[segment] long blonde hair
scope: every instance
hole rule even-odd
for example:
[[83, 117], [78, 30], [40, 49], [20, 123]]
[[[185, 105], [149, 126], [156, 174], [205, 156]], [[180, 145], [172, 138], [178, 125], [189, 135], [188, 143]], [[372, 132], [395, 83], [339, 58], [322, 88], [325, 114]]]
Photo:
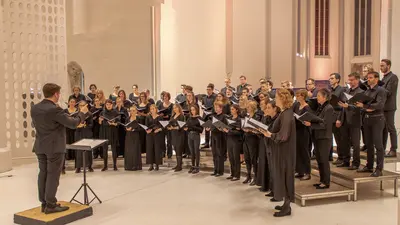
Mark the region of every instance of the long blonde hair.
[[[100, 104], [105, 104], [106, 99], [104, 93], [104, 91], [100, 89], [98, 89], [96, 94], [96, 98], [98, 98], [100, 102]], [[103, 96], [99, 97], [99, 95], [100, 94]]]
[[283, 88], [278, 90], [276, 94], [276, 98], [279, 98], [282, 104], [282, 108], [281, 109], [282, 111], [288, 109], [292, 107], [293, 103], [293, 98], [288, 90]]

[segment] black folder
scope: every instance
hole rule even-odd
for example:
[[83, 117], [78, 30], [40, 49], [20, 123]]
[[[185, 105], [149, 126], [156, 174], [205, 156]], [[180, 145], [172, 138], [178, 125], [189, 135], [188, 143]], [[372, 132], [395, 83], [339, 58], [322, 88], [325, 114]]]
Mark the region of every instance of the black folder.
[[200, 123], [201, 126], [205, 128], [211, 128], [213, 125], [211, 120], [208, 120], [205, 122], [199, 119], [198, 119]]
[[226, 129], [231, 130], [232, 128], [221, 121], [213, 117], [212, 120], [212, 125], [218, 129]]
[[355, 104], [356, 102], [360, 102], [364, 104], [368, 103], [373, 101], [374, 99], [368, 96], [363, 93], [359, 93], [355, 94], [352, 98], [351, 97], [348, 101], [349, 104]]
[[306, 122], [305, 121], [313, 123], [319, 123], [324, 121], [321, 118], [314, 114], [307, 112], [305, 112], [305, 113], [301, 115], [295, 114], [294, 115], [296, 118], [297, 119], [302, 122]]

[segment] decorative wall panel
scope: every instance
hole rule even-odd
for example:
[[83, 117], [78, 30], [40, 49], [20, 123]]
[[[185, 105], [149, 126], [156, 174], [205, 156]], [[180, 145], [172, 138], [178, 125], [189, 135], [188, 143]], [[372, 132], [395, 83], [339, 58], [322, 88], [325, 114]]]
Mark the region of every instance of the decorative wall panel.
[[[32, 145], [35, 135], [35, 131], [30, 118], [30, 110], [32, 105], [42, 100], [43, 98], [41, 91], [43, 83], [54, 82], [67, 89], [66, 65], [65, 14], [65, 0], [3, 0], [3, 31], [4, 41], [3, 45], [4, 73], [5, 82], [4, 86], [5, 104], [6, 130], [7, 146], [12, 149], [13, 158], [24, 157], [29, 156], [32, 149]], [[69, 90], [64, 89], [62, 93], [69, 93]]]

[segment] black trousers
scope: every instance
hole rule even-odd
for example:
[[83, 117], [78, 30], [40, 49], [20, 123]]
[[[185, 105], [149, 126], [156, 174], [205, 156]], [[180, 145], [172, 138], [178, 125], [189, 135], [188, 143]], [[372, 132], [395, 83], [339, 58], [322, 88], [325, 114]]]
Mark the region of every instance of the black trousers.
[[[116, 166], [117, 158], [118, 157], [117, 146], [116, 144], [111, 144], [112, 156], [113, 161], [113, 165]], [[107, 168], [108, 166], [108, 146], [104, 146], [103, 151], [103, 155], [104, 167]]]
[[192, 167], [199, 168], [200, 160], [200, 134], [196, 132], [189, 132], [188, 135], [189, 149], [190, 147], [191, 155]]
[[[332, 127], [332, 131], [334, 136], [337, 148], [338, 160], [344, 160], [344, 156], [342, 148], [342, 137], [341, 130], [343, 129], [336, 127], [336, 123], [334, 123]], [[332, 150], [332, 154], [329, 155], [332, 156], [333, 152], [333, 147]]]
[[377, 164], [376, 168], [382, 170], [384, 166], [384, 156], [385, 152], [384, 150], [382, 134], [384, 129], [385, 124], [385, 120], [384, 116], [372, 117], [365, 116], [364, 121], [364, 130], [367, 149], [367, 166], [369, 169], [373, 169], [374, 161], [375, 156], [374, 151], [376, 149], [377, 160]]
[[320, 182], [326, 185], [330, 185], [330, 170], [329, 155], [332, 144], [332, 139], [316, 139], [316, 146], [315, 150], [316, 158], [318, 165], [319, 172], [320, 176]]
[[214, 166], [214, 173], [221, 174], [221, 175], [224, 174], [224, 154], [223, 156], [224, 144], [222, 138], [223, 134], [218, 131], [215, 131], [211, 136], [212, 151]]
[[91, 168], [93, 163], [93, 158], [92, 151], [84, 151], [86, 152], [80, 151], [76, 151], [75, 160], [75, 168], [82, 168], [83, 166], [83, 154], [85, 154], [85, 165], [86, 167]]
[[206, 131], [205, 129], [205, 143], [203, 144], [208, 145], [210, 144], [210, 138], [211, 134], [210, 131]]
[[240, 158], [240, 154], [242, 146], [242, 142], [238, 139], [241, 137], [235, 136], [227, 136], [227, 148], [230, 165], [231, 175], [233, 177], [240, 178], [241, 166]]
[[46, 204], [50, 207], [55, 207], [57, 202], [56, 195], [59, 184], [60, 175], [65, 157], [65, 153], [55, 153], [53, 154], [36, 154], [38, 159], [39, 164], [38, 187], [39, 196], [39, 200], [42, 204]]
[[191, 155], [190, 146], [189, 148], [188, 132], [184, 132], [184, 150], [183, 154], [185, 154], [189, 156]]
[[247, 172], [248, 172], [248, 176], [251, 177], [251, 171], [253, 167], [254, 175], [256, 178], [257, 176], [258, 162], [258, 152], [259, 150], [258, 145], [259, 141], [257, 136], [245, 136], [244, 139], [243, 147], [245, 160]]
[[353, 158], [352, 165], [357, 167], [360, 166], [360, 143], [361, 131], [360, 127], [355, 127], [350, 124], [345, 123], [341, 128], [342, 137], [342, 141], [341, 142], [343, 154], [343, 162], [347, 164], [348, 163], [350, 163], [351, 154], [350, 150], [352, 145], [353, 149]]
[[311, 168], [310, 155], [311, 153], [309, 149], [309, 144], [311, 140], [309, 135], [303, 135], [304, 139], [296, 139], [296, 172], [300, 174], [310, 174], [311, 172]]
[[166, 134], [166, 146], [167, 154], [168, 158], [172, 157], [172, 139], [171, 132], [168, 131]]
[[392, 151], [396, 152], [398, 146], [397, 145], [397, 134], [395, 126], [395, 110], [391, 111], [386, 111], [384, 112], [385, 122], [385, 126], [383, 132], [383, 141], [384, 149], [386, 150], [387, 143], [388, 139], [388, 133], [390, 137], [391, 146], [390, 151]]

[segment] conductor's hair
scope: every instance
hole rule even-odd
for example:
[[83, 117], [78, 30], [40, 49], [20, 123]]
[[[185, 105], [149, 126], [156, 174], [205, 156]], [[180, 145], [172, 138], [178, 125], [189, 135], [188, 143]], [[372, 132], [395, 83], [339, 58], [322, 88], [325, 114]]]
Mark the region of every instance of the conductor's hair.
[[43, 86], [42, 91], [45, 98], [49, 98], [53, 96], [55, 95], [53, 94], [59, 93], [61, 89], [62, 88], [58, 85], [53, 83], [47, 83]]
[[379, 73], [375, 71], [371, 71], [373, 72], [368, 72], [368, 75], [372, 74], [374, 77], [374, 78], [378, 78], [379, 80]]
[[353, 72], [349, 74], [348, 77], [353, 77], [358, 80], [360, 79], [360, 74], [357, 72]]
[[321, 94], [328, 102], [331, 98], [331, 93], [327, 88], [323, 88], [319, 90], [318, 93]]

